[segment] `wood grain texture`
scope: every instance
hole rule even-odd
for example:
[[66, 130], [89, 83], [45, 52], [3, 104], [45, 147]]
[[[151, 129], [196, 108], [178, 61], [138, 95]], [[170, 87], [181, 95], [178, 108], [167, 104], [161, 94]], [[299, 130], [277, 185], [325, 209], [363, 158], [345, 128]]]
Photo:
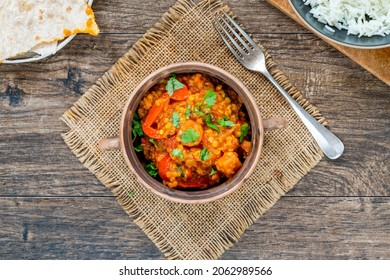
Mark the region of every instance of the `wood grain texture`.
[[[334, 198], [308, 197], [284, 197], [260, 219], [249, 228], [238, 243], [223, 254], [222, 259], [390, 259], [388, 231], [389, 226], [390, 202], [387, 198], [339, 197]], [[134, 223], [130, 223], [128, 217], [113, 198], [97, 197], [60, 197], [40, 198], [12, 197], [14, 198], [0, 198], [2, 209], [0, 235], [0, 242], [7, 245], [0, 248], [0, 259], [165, 259], [162, 254]]]
[[[96, 20], [99, 25], [102, 33], [117, 34], [130, 34], [144, 34], [146, 30], [152, 27], [161, 17], [177, 0], [154, 1], [151, 8], [151, 1], [145, 1], [135, 0], [131, 1], [119, 0], [95, 0], [93, 4], [93, 8], [96, 16]], [[257, 32], [278, 33], [293, 33], [302, 32], [302, 28], [297, 24], [291, 24], [290, 21], [274, 21], [269, 19], [280, 12], [270, 5], [265, 4], [263, 0], [230, 0], [225, 2], [239, 14], [243, 24], [247, 27], [246, 30], [251, 33]], [[194, 2], [199, 2], [199, 0], [194, 0]]]
[[[239, 243], [230, 250], [223, 258], [227, 259], [233, 256], [238, 259], [252, 258], [257, 259], [382, 259], [390, 259], [388, 231], [389, 222], [386, 216], [390, 206], [388, 198], [339, 197], [331, 198], [305, 197], [284, 197], [248, 230]], [[251, 252], [249, 257], [245, 254]]]
[[[389, 85], [390, 85], [390, 76], [389, 72], [390, 64], [390, 47], [378, 49], [369, 49], [364, 50], [343, 46], [332, 42], [328, 40], [324, 39], [327, 43], [335, 48], [359, 64]], [[266, 0], [271, 4], [289, 16], [303, 26], [307, 28], [303, 21], [298, 17], [290, 5], [288, 0]]]
[[[153, 8], [146, 1], [98, 0], [93, 3], [102, 32], [98, 37], [78, 36], [64, 49], [49, 59], [36, 63], [21, 65], [0, 65], [0, 209], [0, 259], [104, 259], [163, 259], [163, 255], [122, 210], [111, 193], [72, 154], [60, 136], [68, 128], [59, 120], [60, 116], [150, 28], [175, 1], [157, 1]], [[390, 208], [390, 88], [367, 71], [264, 1], [254, 0], [226, 1], [238, 16], [238, 20], [268, 49], [279, 67], [328, 120], [330, 127], [345, 143], [346, 149], [343, 157], [335, 161], [324, 159], [285, 196], [251, 227], [237, 244], [222, 255], [222, 259], [317, 259], [385, 259], [390, 257], [389, 237], [385, 234], [390, 230], [388, 219]]]
[[83, 197], [77, 198], [61, 197], [39, 198], [15, 197], [11, 198], [0, 198], [0, 203], [2, 207], [0, 237], [1, 244], [8, 245], [0, 247], [0, 259], [139, 259], [146, 258], [151, 259], [163, 257], [155, 246], [134, 223], [129, 222], [129, 218], [113, 197]]

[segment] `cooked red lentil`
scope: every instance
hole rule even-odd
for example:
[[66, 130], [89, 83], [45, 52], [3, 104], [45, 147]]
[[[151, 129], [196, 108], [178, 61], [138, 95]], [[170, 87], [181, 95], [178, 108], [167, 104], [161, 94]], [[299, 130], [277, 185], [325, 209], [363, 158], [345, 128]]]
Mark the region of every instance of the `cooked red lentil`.
[[147, 160], [153, 162], [147, 166], [150, 175], [159, 175], [166, 186], [173, 188], [205, 188], [219, 183], [224, 179], [232, 177], [242, 166], [242, 162], [249, 152], [251, 145], [249, 141], [249, 123], [244, 112], [242, 103], [234, 91], [219, 81], [204, 74], [189, 74], [173, 75], [168, 79], [163, 79], [149, 91], [141, 101], [138, 110], [142, 132], [141, 144], [143, 152]]

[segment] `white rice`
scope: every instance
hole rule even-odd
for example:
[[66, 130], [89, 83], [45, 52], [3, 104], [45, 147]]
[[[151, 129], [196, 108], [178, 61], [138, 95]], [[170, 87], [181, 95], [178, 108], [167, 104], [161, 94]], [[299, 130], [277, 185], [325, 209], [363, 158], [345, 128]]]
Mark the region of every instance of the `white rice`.
[[326, 24], [325, 27], [326, 29], [333, 33], [335, 32], [335, 30]]
[[339, 30], [343, 29], [347, 30], [347, 33], [359, 36], [366, 36], [370, 37], [374, 35], [378, 35], [385, 36], [390, 34], [390, 0], [303, 0], [304, 4], [312, 6], [311, 13], [322, 23], [338, 28]]

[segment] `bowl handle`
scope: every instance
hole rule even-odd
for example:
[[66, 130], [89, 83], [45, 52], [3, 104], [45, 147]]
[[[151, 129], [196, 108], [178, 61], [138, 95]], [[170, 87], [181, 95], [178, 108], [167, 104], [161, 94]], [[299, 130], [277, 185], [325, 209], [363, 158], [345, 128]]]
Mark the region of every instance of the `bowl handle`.
[[98, 142], [98, 146], [101, 150], [106, 151], [116, 150], [120, 150], [120, 140], [118, 136], [113, 136], [115, 137], [110, 137], [102, 139]]
[[287, 123], [285, 118], [281, 117], [273, 117], [275, 118], [263, 119], [263, 126], [265, 131], [275, 130], [283, 128], [287, 126]]

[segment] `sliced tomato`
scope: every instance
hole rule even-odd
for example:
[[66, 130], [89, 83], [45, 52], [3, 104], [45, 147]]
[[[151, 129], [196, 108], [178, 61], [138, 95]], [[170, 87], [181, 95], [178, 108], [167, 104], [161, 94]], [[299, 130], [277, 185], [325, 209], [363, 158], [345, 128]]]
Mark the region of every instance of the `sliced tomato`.
[[142, 127], [143, 130], [146, 135], [154, 139], [162, 139], [166, 137], [164, 135], [160, 135], [158, 130], [157, 130], [151, 127], [156, 121], [163, 111], [169, 104], [169, 102], [170, 98], [168, 94], [164, 93], [159, 99], [157, 99], [155, 103], [149, 111], [148, 115], [147, 115], [143, 124]]
[[197, 177], [199, 178], [183, 181], [179, 181], [178, 183], [178, 187], [185, 188], [199, 188], [206, 187], [208, 184], [210, 180], [208, 177]]
[[169, 154], [167, 154], [158, 164], [158, 171], [161, 178], [166, 181], [170, 181], [169, 177], [167, 175], [168, 172], [170, 172], [174, 171], [177, 167], [176, 168], [176, 163], [172, 160]]
[[174, 91], [171, 97], [173, 100], [180, 101], [184, 100], [189, 97], [190, 93], [186, 85], [183, 85], [185, 86], [181, 88]]

